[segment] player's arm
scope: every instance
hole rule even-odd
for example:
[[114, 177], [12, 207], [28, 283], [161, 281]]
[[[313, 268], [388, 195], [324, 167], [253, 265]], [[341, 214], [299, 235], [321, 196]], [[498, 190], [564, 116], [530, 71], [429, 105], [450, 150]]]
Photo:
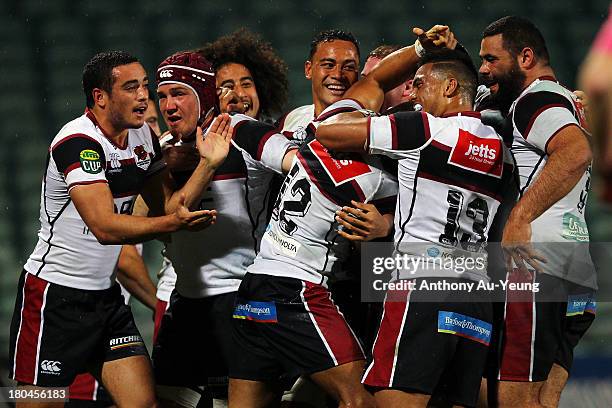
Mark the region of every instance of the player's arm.
[[113, 198], [107, 183], [94, 183], [74, 186], [70, 191], [70, 196], [78, 212], [90, 231], [91, 231], [101, 244], [115, 244], [138, 243], [155, 238], [160, 234], [173, 232], [180, 229], [199, 228], [206, 226], [215, 220], [216, 212], [203, 210], [191, 212], [184, 204], [184, 199], [179, 199], [178, 206], [174, 212], [168, 215], [157, 217], [142, 217], [115, 213]]
[[215, 119], [208, 129], [205, 137], [202, 137], [201, 129], [197, 128], [196, 143], [200, 158], [198, 164], [188, 180], [181, 188], [177, 187], [167, 170], [158, 175], [151, 178], [143, 190], [142, 195], [150, 209], [154, 209], [155, 202], [159, 203], [161, 194], [165, 214], [171, 214], [181, 207], [180, 197], [184, 197], [184, 203], [187, 208], [194, 209], [199, 202], [202, 194], [212, 179], [216, 170], [224, 161], [229, 151], [229, 144], [231, 135], [230, 118], [228, 114], [222, 114]]
[[151, 279], [143, 259], [135, 245], [123, 245], [118, 262], [117, 279], [126, 290], [147, 307], [154, 310], [156, 303], [156, 288]]
[[294, 158], [297, 151], [297, 147], [294, 143], [278, 132], [278, 129], [271, 125], [255, 120], [249, 118], [243, 115], [234, 115], [232, 118], [232, 138], [231, 143], [239, 150], [246, 153], [260, 164], [274, 172], [286, 174], [290, 169]]
[[[410, 45], [395, 52], [384, 58], [377, 67], [364, 78], [352, 86], [347, 92], [345, 97], [357, 100], [364, 108], [378, 112], [383, 102], [385, 93], [414, 77], [420, 59], [414, 45]], [[445, 25], [436, 25], [427, 31], [417, 28], [412, 30], [418, 37], [418, 41], [425, 51], [443, 47], [454, 48], [457, 43], [452, 32]]]
[[583, 131], [576, 125], [570, 125], [560, 130], [549, 142], [547, 146], [548, 160], [535, 180], [523, 195], [511, 212], [503, 234], [503, 242], [530, 242], [531, 236], [529, 224], [541, 215], [554, 204], [568, 194], [580, 180], [591, 163], [592, 155], [590, 145]]

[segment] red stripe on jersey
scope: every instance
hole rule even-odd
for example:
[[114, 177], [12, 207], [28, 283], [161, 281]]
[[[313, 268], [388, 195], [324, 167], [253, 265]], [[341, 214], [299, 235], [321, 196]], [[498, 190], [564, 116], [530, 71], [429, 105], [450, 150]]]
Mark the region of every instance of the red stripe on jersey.
[[213, 181], [226, 180], [243, 178], [247, 177], [245, 173], [229, 173], [225, 174], [216, 175], [213, 177]]
[[319, 117], [315, 119], [315, 121], [320, 122], [325, 120], [340, 113], [353, 112], [356, 110], [355, 107], [351, 106], [341, 106], [324, 113], [322, 113]]
[[500, 202], [502, 201], [501, 196], [489, 191], [485, 190], [478, 186], [472, 184], [459, 182], [455, 180], [452, 180], [420, 171], [416, 176], [449, 185], [452, 185], [463, 188], [467, 190], [479, 193], [485, 195], [494, 199]]
[[80, 162], [76, 162], [67, 167], [64, 172], [64, 176], [67, 176], [71, 171], [76, 169], [80, 167]]
[[367, 153], [369, 150], [370, 139], [371, 131], [371, 121], [372, 117], [368, 116], [367, 119], [367, 130], [364, 148], [366, 149], [364, 149]]
[[440, 117], [444, 118], [456, 116], [463, 116], [477, 118], [481, 118], [481, 113], [476, 111], [464, 111], [462, 112], [454, 112], [441, 115]]
[[161, 325], [163, 316], [168, 308], [168, 302], [157, 299], [154, 316], [154, 324], [153, 339], [153, 343], [155, 346], [157, 338]]
[[[502, 345], [499, 379], [503, 381], [529, 381], [533, 347], [533, 329], [535, 324], [534, 305], [534, 294], [526, 291], [512, 291], [508, 288], [506, 298], [506, 312]], [[509, 283], [532, 282], [532, 278], [516, 269], [509, 276]]]
[[443, 150], [447, 152], [451, 152], [452, 148], [451, 147], [437, 141], [438, 140], [433, 140], [430, 145], [430, 146]]
[[338, 365], [365, 358], [357, 340], [354, 334], [348, 325], [343, 316], [331, 299], [331, 293], [322, 286], [309, 282], [304, 282], [305, 287], [303, 295], [307, 310], [309, 310], [313, 319], [324, 342]]
[[264, 136], [260, 139], [255, 159], [259, 161], [260, 161], [262, 156], [264, 147], [267, 142], [273, 135], [277, 133], [275, 129], [264, 134]]
[[310, 168], [307, 162], [300, 153], [299, 150], [297, 154], [298, 159], [301, 163], [308, 175], [310, 179], [317, 187], [320, 193], [324, 195], [330, 201], [335, 203], [336, 201], [333, 197], [326, 192], [319, 183], [318, 180]]
[[397, 129], [394, 115], [389, 115], [391, 116], [388, 116], [390, 122], [391, 130], [391, 146], [392, 150], [397, 150], [398, 148], [398, 140]]
[[59, 146], [67, 141], [71, 139], [78, 138], [84, 138], [94, 142], [100, 145], [99, 141], [96, 140], [90, 136], [85, 134], [79, 133], [75, 133], [77, 134], [73, 134], [69, 135], [62, 139], [52, 147], [51, 151], [53, 151]]
[[387, 293], [387, 298], [384, 305], [384, 312], [380, 327], [373, 348], [372, 354], [373, 360], [365, 373], [363, 381], [366, 385], [377, 387], [390, 387], [392, 384], [394, 368], [405, 319], [409, 305], [409, 290], [402, 291], [391, 291]]
[[91, 401], [95, 400], [95, 396], [98, 388], [98, 384], [95, 378], [91, 374], [87, 373], [83, 373], [77, 375], [73, 382], [69, 387], [69, 398], [73, 399]]
[[23, 289], [23, 301], [21, 314], [20, 327], [16, 342], [14, 379], [20, 382], [30, 384], [34, 384], [37, 370], [37, 361], [42, 317], [44, 312], [43, 307], [45, 292], [50, 283], [27, 272]]
[[366, 197], [362, 189], [355, 179], [350, 181], [350, 182], [355, 192], [359, 198], [359, 201], [364, 202], [366, 198]]
[[424, 128], [425, 137], [425, 141], [429, 140], [431, 137], [431, 135], [429, 123], [427, 114], [425, 112], [421, 112]]
[[108, 181], [106, 180], [93, 180], [91, 181], [83, 181], [72, 183], [68, 186], [68, 188], [69, 190], [74, 187], [80, 185], [87, 185], [99, 183], [108, 183]]
[[541, 107], [533, 114], [528, 123], [526, 129], [524, 133], [524, 139], [527, 139], [530, 131], [535, 121], [539, 115], [549, 108], [558, 107], [566, 108], [566, 106], [562, 104], [549, 104]]

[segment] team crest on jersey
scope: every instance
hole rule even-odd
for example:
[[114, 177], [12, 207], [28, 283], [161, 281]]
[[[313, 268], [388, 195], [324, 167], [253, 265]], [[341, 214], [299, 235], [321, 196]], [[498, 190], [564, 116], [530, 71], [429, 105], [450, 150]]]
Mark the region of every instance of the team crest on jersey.
[[361, 155], [353, 153], [349, 153], [335, 154], [335, 158], [329, 154], [328, 150], [316, 140], [312, 140], [308, 145], [336, 186], [338, 186], [346, 182], [354, 179], [362, 175], [371, 173], [372, 169], [363, 160]]
[[84, 172], [91, 174], [96, 174], [101, 172], [102, 168], [101, 164], [100, 155], [96, 151], [87, 149], [81, 151], [79, 155], [80, 165]]
[[135, 147], [134, 147], [133, 151], [136, 156], [136, 165], [140, 168], [144, 170], [146, 170], [148, 167], [151, 161], [149, 155], [146, 150], [145, 151], [144, 145], [139, 145]]
[[485, 138], [474, 135], [460, 128], [458, 141], [452, 149], [449, 158], [448, 163], [462, 168], [501, 179], [503, 167], [503, 153], [501, 140], [496, 138]]

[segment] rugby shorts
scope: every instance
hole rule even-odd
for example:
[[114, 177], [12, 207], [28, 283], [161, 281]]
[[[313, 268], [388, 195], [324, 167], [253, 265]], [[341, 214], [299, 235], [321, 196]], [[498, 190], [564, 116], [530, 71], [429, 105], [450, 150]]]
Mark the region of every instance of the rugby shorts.
[[370, 390], [394, 389], [406, 392], [427, 394], [456, 405], [475, 406], [477, 399], [492, 332], [492, 308], [488, 291], [457, 291], [441, 289], [433, 291], [420, 289], [423, 282], [445, 282], [468, 283], [472, 281], [455, 278], [421, 278], [412, 280], [415, 287], [388, 291], [385, 300], [381, 324], [373, 346], [372, 359], [363, 375], [363, 382]]
[[156, 385], [191, 388], [195, 390], [202, 386], [214, 388], [226, 396], [227, 390], [228, 360], [230, 355], [240, 351], [234, 345], [231, 334], [231, 321], [236, 292], [232, 292], [203, 298], [189, 298], [182, 296], [175, 289], [171, 295], [169, 305], [162, 318], [160, 328], [154, 345], [152, 358]]
[[240, 344], [240, 351], [233, 354], [230, 360], [230, 378], [269, 382], [276, 382], [282, 387], [290, 386], [298, 376], [311, 374], [329, 369], [350, 362], [364, 359], [364, 353], [356, 336], [333, 301], [327, 288], [321, 285], [292, 278], [247, 273], [243, 279], [239, 289], [233, 316], [233, 328], [234, 344]]
[[133, 319], [130, 307], [124, 304], [124, 300], [118, 283], [106, 290], [85, 290], [72, 288], [49, 282], [23, 270], [19, 282], [19, 288], [10, 330], [9, 365], [9, 377], [19, 382], [46, 387], [68, 387], [79, 373], [98, 371], [104, 362], [140, 355], [148, 356], [147, 350]]
[[576, 287], [574, 286], [571, 294], [568, 296], [568, 300], [564, 322], [562, 340], [555, 359], [555, 363], [563, 367], [570, 374], [573, 362], [574, 350], [580, 340], [588, 330], [595, 319], [596, 311], [596, 302], [592, 288]]
[[567, 281], [547, 274], [526, 273], [515, 269], [508, 276], [508, 281], [519, 285], [525, 283], [538, 283], [537, 291], [521, 290], [506, 290], [506, 302], [497, 302], [494, 306], [494, 330], [496, 334], [488, 362], [488, 377], [502, 381], [533, 382], [546, 381], [553, 364], [564, 341], [564, 331], [568, 294]]

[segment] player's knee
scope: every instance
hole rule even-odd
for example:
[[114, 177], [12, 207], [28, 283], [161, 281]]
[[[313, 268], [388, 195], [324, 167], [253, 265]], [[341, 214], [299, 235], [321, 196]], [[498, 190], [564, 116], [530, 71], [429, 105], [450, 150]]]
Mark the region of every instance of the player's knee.
[[340, 402], [339, 407], [354, 408], [376, 408], [376, 403], [374, 397], [365, 390], [361, 393], [357, 393], [345, 396], [342, 397]]

